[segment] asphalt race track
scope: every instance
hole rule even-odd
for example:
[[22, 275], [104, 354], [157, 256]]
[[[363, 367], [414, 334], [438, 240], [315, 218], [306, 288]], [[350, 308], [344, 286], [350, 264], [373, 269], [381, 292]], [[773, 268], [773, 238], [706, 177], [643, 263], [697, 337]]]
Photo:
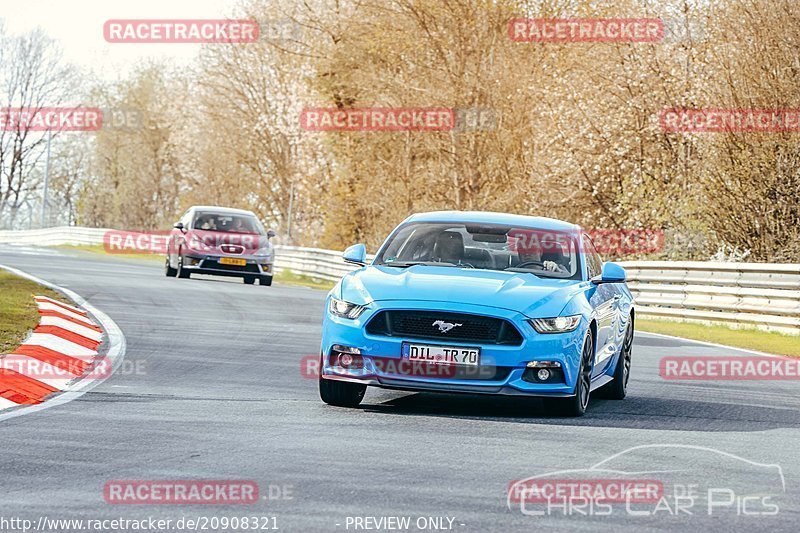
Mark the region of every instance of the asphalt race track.
[[[325, 406], [318, 398], [316, 381], [301, 375], [301, 358], [318, 353], [324, 291], [278, 284], [272, 287], [248, 286], [237, 279], [201, 277], [190, 281], [164, 277], [160, 263], [133, 259], [108, 258], [91, 253], [2, 246], [0, 262], [75, 291], [112, 318], [125, 334], [127, 346], [123, 367], [103, 383], [72, 402], [0, 422], [0, 486], [3, 517], [69, 519], [269, 516], [285, 531], [350, 531], [374, 529], [377, 523], [366, 519], [358, 529], [354, 517], [410, 517], [413, 532], [419, 518], [428, 531], [442, 517], [441, 527], [460, 532], [559, 530], [668, 531], [795, 531], [800, 519], [800, 388], [798, 381], [669, 382], [659, 377], [659, 360], [665, 356], [745, 354], [732, 350], [637, 332], [629, 396], [625, 401], [593, 400], [585, 417], [576, 419], [547, 416], [537, 400], [498, 399], [369, 390], [360, 410]], [[538, 516], [525, 515], [505, 499], [510, 481], [568, 469], [585, 469], [632, 447], [645, 446], [618, 457], [614, 467], [625, 466], [630, 473], [669, 470], [682, 483], [771, 494], [778, 514], [749, 514], [774, 510], [760, 505], [716, 507], [710, 516], [704, 503], [677, 514], [663, 510], [651, 516], [632, 515], [621, 506], [609, 514], [554, 511]], [[103, 489], [108, 480], [245, 479], [258, 483], [262, 500], [252, 505], [112, 505], [104, 502]], [[757, 465], [778, 465], [786, 486], [763, 472], [770, 468]]]

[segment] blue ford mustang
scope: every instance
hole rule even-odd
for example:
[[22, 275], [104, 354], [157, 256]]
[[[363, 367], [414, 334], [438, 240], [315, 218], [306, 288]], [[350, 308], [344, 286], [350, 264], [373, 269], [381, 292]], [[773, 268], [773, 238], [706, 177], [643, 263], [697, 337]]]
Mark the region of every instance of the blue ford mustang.
[[362, 401], [367, 386], [413, 391], [432, 391], [543, 397], [558, 412], [578, 417], [585, 412], [591, 391], [612, 399], [624, 399], [629, 377], [633, 339], [634, 309], [622, 266], [601, 260], [588, 235], [578, 226], [547, 218], [483, 212], [432, 212], [410, 216], [393, 231], [368, 266], [364, 245], [353, 245], [344, 252], [344, 260], [362, 266], [343, 277], [327, 296], [321, 349], [320, 396], [327, 404], [354, 407]]

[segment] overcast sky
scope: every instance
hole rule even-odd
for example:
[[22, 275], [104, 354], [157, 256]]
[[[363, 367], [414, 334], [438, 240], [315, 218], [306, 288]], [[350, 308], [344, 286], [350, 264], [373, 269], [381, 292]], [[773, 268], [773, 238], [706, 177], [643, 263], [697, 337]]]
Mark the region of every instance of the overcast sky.
[[4, 20], [7, 30], [12, 33], [23, 32], [40, 27], [62, 47], [65, 60], [84, 68], [107, 80], [113, 80], [124, 75], [138, 60], [153, 57], [167, 58], [171, 63], [185, 63], [198, 52], [200, 44], [110, 44], [103, 39], [103, 23], [110, 19], [178, 19], [182, 18], [211, 19], [224, 18], [231, 15], [236, 4], [235, 0], [0, 0], [0, 19]]

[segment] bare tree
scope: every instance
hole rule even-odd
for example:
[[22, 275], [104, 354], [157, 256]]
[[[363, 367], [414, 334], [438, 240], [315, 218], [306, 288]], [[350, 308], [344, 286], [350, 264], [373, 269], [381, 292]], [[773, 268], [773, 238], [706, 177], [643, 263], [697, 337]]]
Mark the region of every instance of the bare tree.
[[[72, 67], [64, 64], [60, 52], [55, 43], [40, 30], [17, 36], [7, 34], [4, 27], [0, 25], [0, 63], [3, 67], [0, 71], [0, 106], [6, 109], [23, 108], [36, 112], [45, 107], [60, 106], [74, 94], [76, 73]], [[0, 221], [7, 226], [13, 225], [18, 207], [31, 200], [39, 186], [37, 166], [42, 158], [47, 132], [36, 131], [30, 121], [4, 120], [0, 127]]]

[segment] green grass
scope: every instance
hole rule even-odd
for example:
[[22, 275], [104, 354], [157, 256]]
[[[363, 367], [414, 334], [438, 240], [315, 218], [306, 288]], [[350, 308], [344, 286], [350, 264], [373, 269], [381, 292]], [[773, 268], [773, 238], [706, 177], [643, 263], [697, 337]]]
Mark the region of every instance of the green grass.
[[795, 336], [749, 329], [735, 329], [720, 325], [708, 325], [695, 323], [653, 319], [646, 319], [636, 318], [636, 329], [642, 331], [656, 333], [721, 344], [728, 346], [749, 349], [783, 356], [800, 357], [800, 336]]
[[33, 295], [39, 295], [47, 296], [66, 303], [65, 298], [54, 291], [23, 278], [17, 276], [0, 269], [0, 354], [9, 353], [19, 346], [26, 336], [39, 322], [39, 314]]
[[289, 270], [283, 270], [274, 275], [274, 280], [283, 283], [304, 286], [316, 289], [329, 290], [336, 284], [332, 281], [322, 280], [303, 275], [297, 274]]

